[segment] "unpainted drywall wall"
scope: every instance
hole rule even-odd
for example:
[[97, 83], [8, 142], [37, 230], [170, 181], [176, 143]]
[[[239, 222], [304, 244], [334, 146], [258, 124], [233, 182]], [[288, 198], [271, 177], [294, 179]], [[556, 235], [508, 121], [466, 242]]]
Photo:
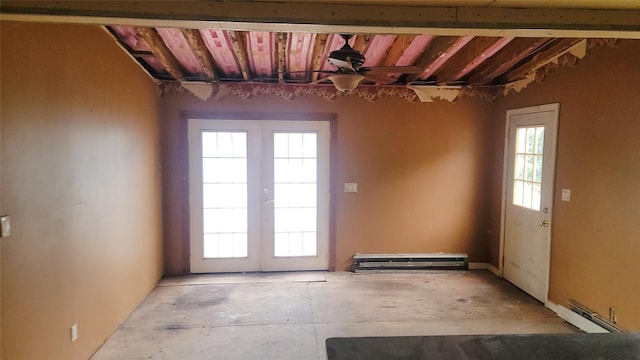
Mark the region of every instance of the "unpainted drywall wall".
[[[281, 114], [335, 114], [336, 122], [333, 173], [335, 236], [333, 265], [339, 270], [348, 269], [355, 253], [372, 253], [461, 252], [468, 253], [471, 261], [487, 261], [488, 218], [487, 205], [489, 201], [486, 191], [490, 172], [488, 165], [492, 158], [486, 154], [492, 125], [488, 115], [490, 104], [478, 99], [466, 99], [454, 104], [442, 101], [431, 103], [412, 103], [400, 98], [379, 100], [373, 103], [358, 97], [344, 97], [331, 102], [318, 98], [296, 98], [291, 101], [275, 96], [258, 97], [248, 100], [230, 97], [205, 102], [187, 93], [166, 96], [162, 101], [164, 164], [165, 216], [172, 221], [166, 222], [165, 264], [167, 273], [188, 273], [188, 210], [186, 123], [181, 118], [181, 112], [190, 111], [205, 113], [247, 113], [276, 115]], [[343, 193], [344, 182], [358, 182], [358, 193]]]
[[[574, 299], [606, 317], [611, 306], [615, 308], [619, 325], [629, 330], [640, 331], [640, 282], [637, 277], [640, 251], [640, 108], [638, 85], [640, 81], [640, 40], [622, 40], [617, 47], [596, 48], [574, 68], [562, 69], [549, 75], [544, 83], [531, 85], [520, 94], [503, 99], [497, 105], [494, 117], [502, 122], [501, 128], [503, 133], [506, 109], [560, 102], [560, 111], [551, 251], [550, 300], [566, 307], [568, 299]], [[492, 229], [499, 221], [503, 138], [498, 132], [493, 146], [496, 159], [493, 163], [495, 177], [491, 190], [492, 198], [498, 200], [492, 204]], [[491, 236], [491, 263], [498, 266], [499, 236]], [[571, 189], [571, 202], [560, 201], [562, 188]]]
[[[10, 22], [2, 22], [1, 65], [2, 170], [1, 213], [11, 215], [13, 235], [2, 240], [2, 359], [87, 359], [150, 291], [162, 274], [161, 213], [158, 113], [158, 97], [150, 80], [121, 50], [104, 30], [98, 27]], [[70, 327], [78, 323], [79, 336], [77, 342], [70, 342]]]

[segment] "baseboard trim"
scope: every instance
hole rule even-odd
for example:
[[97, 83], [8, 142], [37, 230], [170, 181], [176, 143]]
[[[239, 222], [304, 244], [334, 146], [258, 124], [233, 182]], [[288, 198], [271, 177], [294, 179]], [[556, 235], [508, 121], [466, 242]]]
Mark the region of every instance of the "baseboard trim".
[[574, 312], [565, 307], [555, 303], [551, 301], [547, 301], [546, 307], [555, 313], [561, 318], [566, 321], [583, 331], [587, 333], [609, 333], [609, 331], [586, 319]]
[[488, 270], [498, 277], [502, 277], [502, 275], [501, 270], [490, 264], [489, 265]]
[[485, 262], [469, 262], [468, 265], [469, 270], [487, 270], [491, 272], [495, 275], [499, 277], [501, 277], [501, 275], [499, 269], [489, 263]]

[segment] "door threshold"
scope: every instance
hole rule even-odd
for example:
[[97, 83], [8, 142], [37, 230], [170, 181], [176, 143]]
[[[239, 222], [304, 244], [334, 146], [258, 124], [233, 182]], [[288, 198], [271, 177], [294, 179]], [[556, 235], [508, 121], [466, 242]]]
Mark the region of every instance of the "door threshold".
[[162, 278], [157, 285], [158, 287], [171, 286], [209, 285], [218, 284], [232, 284], [255, 283], [275, 283], [298, 282], [326, 282], [326, 271], [293, 271], [291, 272], [256, 272], [234, 273], [198, 274], [194, 274], [183, 276], [173, 276]]

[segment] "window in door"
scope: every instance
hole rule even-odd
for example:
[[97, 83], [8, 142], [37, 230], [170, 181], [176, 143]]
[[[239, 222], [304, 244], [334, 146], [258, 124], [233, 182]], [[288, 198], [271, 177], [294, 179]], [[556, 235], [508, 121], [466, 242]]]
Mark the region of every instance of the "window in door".
[[248, 246], [247, 167], [247, 132], [203, 131], [202, 136], [202, 191], [203, 237], [203, 257], [208, 258], [234, 258], [247, 256]]
[[542, 126], [534, 127], [516, 127], [516, 150], [514, 171], [513, 204], [525, 208], [539, 211], [540, 207], [542, 192], [542, 174], [544, 155], [543, 156], [544, 142], [544, 132], [545, 128]]
[[317, 174], [317, 133], [277, 132], [274, 135], [274, 193], [276, 201], [274, 205], [274, 216], [275, 220], [274, 229], [274, 256], [278, 257], [301, 256], [315, 256], [317, 252]]

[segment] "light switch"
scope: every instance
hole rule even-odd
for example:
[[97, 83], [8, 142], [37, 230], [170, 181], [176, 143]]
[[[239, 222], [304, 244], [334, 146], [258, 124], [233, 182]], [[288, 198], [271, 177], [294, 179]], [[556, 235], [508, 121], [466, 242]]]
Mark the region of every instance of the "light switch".
[[76, 322], [75, 325], [74, 323], [70, 329], [70, 331], [71, 341], [74, 342], [78, 339], [78, 325]]
[[8, 215], [6, 215], [0, 217], [0, 229], [1, 229], [0, 233], [1, 233], [0, 237], [5, 238], [5, 237], [9, 237], [11, 234], [11, 228], [10, 219]]
[[571, 194], [571, 190], [569, 189], [562, 189], [561, 194], [561, 200], [567, 202], [571, 201], [570, 200]]
[[357, 192], [358, 190], [358, 184], [356, 183], [344, 183], [344, 192]]

